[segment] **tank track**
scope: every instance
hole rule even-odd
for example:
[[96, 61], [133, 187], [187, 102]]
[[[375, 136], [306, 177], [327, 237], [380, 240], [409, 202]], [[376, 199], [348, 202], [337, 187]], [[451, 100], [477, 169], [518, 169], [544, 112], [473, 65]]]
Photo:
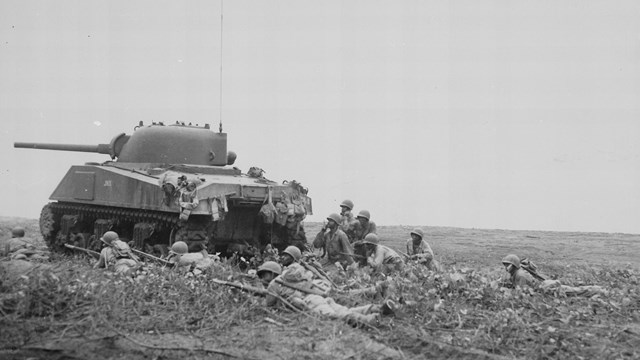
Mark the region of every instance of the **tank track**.
[[46, 243], [52, 250], [59, 251], [64, 250], [64, 236], [61, 236], [61, 220], [64, 215], [77, 215], [82, 218], [94, 220], [99, 219], [106, 219], [115, 220], [115, 222], [127, 222], [131, 223], [148, 222], [152, 222], [156, 224], [160, 227], [171, 229], [178, 228], [179, 220], [179, 215], [156, 211], [91, 205], [83, 204], [53, 203], [49, 203], [43, 207], [40, 218], [40, 230]]
[[92, 217], [97, 219], [102, 218], [121, 219], [133, 222], [156, 222], [163, 226], [171, 227], [177, 225], [179, 220], [179, 214], [170, 214], [163, 212], [148, 210], [135, 209], [101, 206], [81, 204], [50, 203], [50, 208], [54, 215], [80, 215]]

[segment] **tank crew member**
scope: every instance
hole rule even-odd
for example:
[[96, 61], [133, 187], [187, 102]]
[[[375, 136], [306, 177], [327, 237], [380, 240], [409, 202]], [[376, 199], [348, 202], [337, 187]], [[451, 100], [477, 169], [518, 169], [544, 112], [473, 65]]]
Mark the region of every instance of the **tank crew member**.
[[340, 229], [345, 232], [350, 240], [354, 238], [354, 228], [358, 222], [355, 218], [352, 211], [353, 211], [354, 203], [350, 200], [346, 199], [340, 204], [341, 212], [340, 211], [341, 220], [339, 223]]
[[257, 270], [257, 276], [260, 278], [262, 286], [266, 289], [269, 285], [273, 279], [282, 274], [282, 270], [281, 266], [277, 263], [273, 261], [265, 261]]
[[417, 228], [412, 230], [410, 234], [411, 238], [406, 241], [406, 252], [410, 260], [415, 260], [419, 262], [424, 264], [431, 269], [434, 256], [433, 252], [430, 246], [424, 239], [424, 233], [421, 229]]
[[404, 263], [401, 257], [397, 252], [386, 246], [379, 244], [379, 237], [375, 234], [368, 234], [363, 241], [366, 250], [367, 264], [376, 270], [385, 273], [402, 270], [404, 267]]
[[[270, 283], [267, 289], [272, 293], [281, 297], [301, 309], [310, 311], [317, 314], [339, 319], [343, 319], [352, 323], [363, 323], [370, 324], [374, 323], [381, 313], [392, 313], [396, 304], [389, 300], [382, 305], [375, 305], [373, 304], [350, 308], [336, 303], [334, 299], [328, 296], [330, 289], [325, 283], [321, 283], [313, 279], [313, 273], [299, 266], [292, 266], [286, 269]], [[266, 301], [266, 306], [277, 306], [279, 302], [277, 297], [267, 294]]]
[[345, 233], [339, 227], [341, 219], [340, 215], [333, 213], [327, 217], [327, 226], [328, 230], [324, 235], [324, 241], [328, 259], [328, 264], [333, 264], [338, 262], [345, 268], [353, 263], [353, 249]]
[[371, 233], [373, 234], [377, 234], [377, 230], [375, 222], [370, 220], [370, 212], [367, 210], [361, 210], [356, 217], [357, 221], [354, 227], [354, 241], [364, 240], [365, 236]]
[[132, 252], [128, 244], [120, 240], [118, 234], [113, 231], [108, 231], [99, 239], [106, 245], [102, 250], [98, 261], [94, 266], [94, 268], [103, 268], [114, 271], [117, 273], [132, 276], [140, 266], [139, 260], [137, 258]]

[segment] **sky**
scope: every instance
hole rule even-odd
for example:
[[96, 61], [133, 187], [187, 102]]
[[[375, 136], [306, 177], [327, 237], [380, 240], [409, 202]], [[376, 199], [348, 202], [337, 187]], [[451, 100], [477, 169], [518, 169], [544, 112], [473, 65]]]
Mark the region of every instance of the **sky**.
[[394, 1], [187, 1], [3, 0], [0, 4], [0, 169], [5, 188], [0, 216], [36, 217], [71, 165], [109, 160], [108, 155], [15, 149], [13, 142], [40, 142], [90, 144], [107, 143], [120, 132], [130, 134], [139, 121], [210, 123], [215, 130], [220, 122], [229, 138], [229, 149], [239, 154], [235, 165], [246, 171], [256, 165], [273, 181], [296, 180], [308, 187], [315, 211], [306, 220], [323, 221], [345, 198], [355, 202], [355, 212], [367, 208], [377, 225], [448, 226], [470, 228], [640, 233], [640, 1], [615, 1]]

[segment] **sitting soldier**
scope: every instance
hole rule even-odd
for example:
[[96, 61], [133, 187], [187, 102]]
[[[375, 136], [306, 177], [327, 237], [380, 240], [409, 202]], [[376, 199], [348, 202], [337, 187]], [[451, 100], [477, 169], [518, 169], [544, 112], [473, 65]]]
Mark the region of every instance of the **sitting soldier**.
[[327, 216], [327, 225], [328, 231], [324, 233], [324, 242], [328, 259], [328, 263], [323, 265], [331, 266], [336, 263], [339, 263], [342, 267], [346, 267], [354, 262], [353, 257], [353, 249], [346, 234], [339, 228], [341, 219], [340, 215], [334, 213]]
[[103, 268], [114, 271], [119, 274], [133, 276], [135, 272], [141, 265], [137, 257], [132, 253], [128, 244], [120, 240], [118, 234], [113, 231], [108, 231], [99, 239], [106, 245], [102, 250], [98, 261], [94, 266], [94, 268]]
[[371, 216], [369, 210], [361, 210], [358, 214], [356, 218], [358, 222], [354, 226], [353, 232], [354, 236], [354, 241], [364, 240], [365, 236], [371, 233], [373, 234], [377, 234], [377, 230], [375, 222], [371, 221], [370, 218]]
[[355, 218], [352, 211], [353, 211], [354, 203], [349, 199], [343, 201], [340, 205], [340, 220], [338, 224], [340, 228], [347, 236], [350, 242], [352, 242], [355, 235], [353, 231], [355, 227], [358, 222]]
[[404, 266], [404, 262], [397, 252], [386, 246], [379, 244], [379, 237], [375, 234], [368, 234], [362, 242], [365, 246], [366, 252], [367, 264], [377, 271], [384, 273], [399, 271], [403, 270]]
[[430, 246], [424, 239], [424, 234], [422, 230], [417, 228], [410, 232], [411, 238], [407, 240], [406, 245], [406, 250], [409, 260], [415, 260], [425, 265], [430, 269], [432, 269], [432, 264], [434, 256], [433, 252]]

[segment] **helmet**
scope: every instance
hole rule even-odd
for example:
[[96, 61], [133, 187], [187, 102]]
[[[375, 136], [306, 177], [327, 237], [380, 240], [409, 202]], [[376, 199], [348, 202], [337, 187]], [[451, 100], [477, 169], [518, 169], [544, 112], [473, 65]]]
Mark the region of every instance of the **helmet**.
[[417, 228], [413, 230], [412, 230], [410, 234], [414, 234], [418, 236], [422, 239], [424, 236], [424, 231], [423, 233], [422, 229]]
[[341, 216], [336, 213], [331, 213], [327, 218], [327, 220], [331, 220], [337, 222], [335, 223], [339, 224], [343, 221], [342, 220]]
[[258, 268], [257, 273], [259, 276], [262, 272], [266, 271], [270, 271], [278, 275], [282, 274], [281, 266], [277, 263], [273, 261], [266, 261]]
[[112, 242], [119, 239], [119, 237], [117, 233], [113, 231], [107, 231], [107, 232], [103, 234], [103, 236], [99, 239], [109, 245], [111, 245]]
[[516, 268], [520, 268], [520, 260], [518, 256], [514, 254], [509, 254], [502, 259], [502, 263], [505, 264], [511, 264], [515, 266]]
[[25, 231], [23, 227], [17, 226], [18, 227], [14, 227], [11, 231], [13, 237], [24, 237], [25, 233]]
[[366, 235], [362, 242], [366, 244], [367, 243], [376, 245], [379, 243], [379, 239], [377, 235], [372, 233]]
[[282, 252], [285, 253], [286, 253], [292, 256], [295, 261], [299, 261], [302, 256], [301, 252], [298, 247], [294, 246], [289, 246]]
[[370, 212], [367, 210], [361, 210], [356, 217], [357, 218], [361, 217], [366, 219], [369, 220], [370, 220]]
[[186, 254], [188, 251], [188, 247], [186, 243], [182, 241], [177, 241], [172, 245], [171, 250], [174, 253], [180, 255]]
[[342, 207], [346, 207], [350, 210], [352, 210], [354, 206], [354, 203], [350, 200], [346, 199], [348, 200], [344, 200], [340, 205]]

